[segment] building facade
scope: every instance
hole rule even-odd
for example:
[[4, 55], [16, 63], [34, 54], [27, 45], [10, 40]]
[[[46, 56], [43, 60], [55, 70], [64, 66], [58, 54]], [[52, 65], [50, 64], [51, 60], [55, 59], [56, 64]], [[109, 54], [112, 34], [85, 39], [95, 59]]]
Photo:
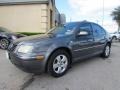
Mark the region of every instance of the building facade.
[[66, 22], [66, 18], [65, 14], [60, 14], [60, 24], [64, 25]]
[[[0, 27], [4, 27], [11, 30], [15, 32], [29, 32], [44, 33], [51, 28], [55, 26], [55, 25], [60, 23], [60, 19], [56, 19], [56, 17], [60, 17], [59, 16], [59, 11], [56, 12], [57, 8], [56, 10], [55, 4], [55, 0], [0, 0]], [[57, 14], [58, 16], [56, 16]]]

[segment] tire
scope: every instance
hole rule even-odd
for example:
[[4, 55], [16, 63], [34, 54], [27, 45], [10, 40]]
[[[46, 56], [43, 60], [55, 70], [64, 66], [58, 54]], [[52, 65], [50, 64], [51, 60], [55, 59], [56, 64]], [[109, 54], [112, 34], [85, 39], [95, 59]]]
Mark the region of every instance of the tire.
[[46, 68], [48, 68], [48, 72], [51, 76], [56, 77], [60, 77], [64, 75], [68, 70], [70, 65], [70, 59], [71, 59], [69, 55], [66, 51], [62, 50], [58, 50], [54, 52], [51, 56], [48, 63], [48, 67]]
[[111, 48], [109, 44], [107, 44], [104, 49], [103, 53], [100, 55], [104, 58], [108, 58], [109, 57], [111, 52]]
[[3, 37], [0, 41], [0, 48], [5, 50], [6, 49], [7, 49], [10, 43], [10, 41], [8, 39], [4, 38]]
[[115, 36], [111, 39], [116, 40], [117, 40], [117, 37]]
[[117, 40], [117, 37], [115, 36], [113, 36], [111, 41], [113, 42], [113, 41]]

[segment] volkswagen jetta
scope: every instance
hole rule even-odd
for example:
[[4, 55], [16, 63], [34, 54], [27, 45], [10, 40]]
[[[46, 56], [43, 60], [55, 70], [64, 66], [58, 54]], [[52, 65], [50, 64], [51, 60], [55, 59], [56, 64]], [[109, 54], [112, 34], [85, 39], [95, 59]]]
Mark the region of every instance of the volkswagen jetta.
[[100, 55], [105, 58], [108, 58], [110, 54], [111, 46], [111, 40], [107, 32], [99, 25], [91, 22], [84, 21], [82, 22], [74, 22], [66, 23], [64, 26], [56, 27], [50, 30], [50, 31], [43, 35], [39, 35], [22, 38], [15, 41], [13, 42], [15, 43], [11, 44], [8, 50], [8, 56], [12, 63], [22, 70], [32, 73], [39, 73], [47, 71], [50, 74], [55, 77], [59, 77], [64, 75], [69, 69], [73, 62], [97, 55]]

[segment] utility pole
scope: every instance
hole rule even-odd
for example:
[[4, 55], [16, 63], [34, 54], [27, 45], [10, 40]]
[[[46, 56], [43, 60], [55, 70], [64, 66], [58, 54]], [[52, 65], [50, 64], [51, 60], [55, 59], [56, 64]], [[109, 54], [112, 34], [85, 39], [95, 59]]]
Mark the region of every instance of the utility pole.
[[96, 20], [96, 23], [99, 24], [99, 20]]
[[104, 26], [104, 14], [105, 14], [104, 10], [105, 12], [104, 8], [105, 10], [105, 5], [104, 0], [103, 1], [103, 6], [102, 4], [103, 8], [103, 12], [102, 10], [103, 14], [102, 21], [102, 26]]
[[72, 22], [72, 18], [70, 16], [70, 22]]

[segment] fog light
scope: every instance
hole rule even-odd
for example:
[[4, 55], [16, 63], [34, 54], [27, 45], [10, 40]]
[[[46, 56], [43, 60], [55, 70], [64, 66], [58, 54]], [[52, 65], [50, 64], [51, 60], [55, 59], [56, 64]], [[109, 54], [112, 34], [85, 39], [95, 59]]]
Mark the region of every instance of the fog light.
[[40, 60], [44, 60], [44, 56], [39, 56], [41, 55], [37, 56], [36, 55], [36, 59], [42, 61]]

